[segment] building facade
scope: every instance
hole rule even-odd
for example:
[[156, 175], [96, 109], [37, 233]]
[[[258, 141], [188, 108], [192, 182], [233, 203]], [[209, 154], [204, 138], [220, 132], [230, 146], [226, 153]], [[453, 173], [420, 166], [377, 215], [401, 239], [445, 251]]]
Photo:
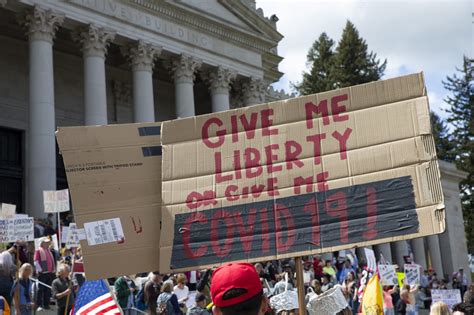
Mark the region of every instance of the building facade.
[[[67, 181], [53, 134], [58, 127], [71, 126], [160, 121], [203, 114], [280, 99], [289, 96], [280, 91], [274, 91], [269, 85], [282, 77], [277, 67], [282, 59], [278, 54], [277, 45], [283, 37], [276, 29], [277, 16], [265, 17], [261, 9], [256, 9], [255, 0], [4, 0], [0, 0], [0, 201], [16, 204], [19, 212], [26, 212], [35, 217], [43, 217], [42, 191], [67, 188]], [[411, 248], [417, 262], [448, 274], [460, 266], [468, 267], [465, 243], [457, 184], [464, 175], [449, 165], [441, 164], [447, 204], [447, 232], [442, 235], [412, 241], [374, 246], [376, 252], [401, 263]]]

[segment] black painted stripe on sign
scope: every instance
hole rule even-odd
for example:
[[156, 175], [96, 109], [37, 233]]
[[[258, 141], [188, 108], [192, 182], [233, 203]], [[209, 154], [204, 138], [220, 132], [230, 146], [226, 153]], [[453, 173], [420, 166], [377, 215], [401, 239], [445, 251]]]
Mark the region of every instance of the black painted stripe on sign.
[[141, 136], [151, 136], [160, 135], [161, 133], [161, 126], [151, 126], [149, 127], [142, 127], [138, 128], [139, 134]]
[[406, 176], [381, 181], [278, 199], [175, 215], [173, 248], [172, 252], [171, 269], [191, 268], [201, 265], [210, 265], [224, 262], [294, 253], [403, 235], [418, 232], [419, 226], [411, 177]]
[[162, 147], [160, 146], [150, 146], [148, 147], [142, 147], [143, 154], [145, 157], [154, 156], [161, 156], [162, 154]]

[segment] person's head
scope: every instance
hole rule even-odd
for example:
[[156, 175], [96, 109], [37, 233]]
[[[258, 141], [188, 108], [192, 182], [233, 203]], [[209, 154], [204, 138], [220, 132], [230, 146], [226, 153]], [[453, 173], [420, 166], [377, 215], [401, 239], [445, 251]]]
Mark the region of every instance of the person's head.
[[207, 303], [205, 295], [201, 293], [197, 293], [195, 297], [195, 299], [196, 305], [202, 308], [205, 308]]
[[402, 288], [402, 290], [406, 290], [406, 291], [410, 292], [411, 288], [409, 284], [404, 284]]
[[462, 274], [463, 274], [464, 271], [462, 267], [460, 268], [459, 269], [459, 273]]
[[48, 249], [49, 248], [51, 243], [51, 239], [48, 237], [42, 237], [40, 240], [40, 246], [45, 249]]
[[62, 263], [58, 265], [57, 271], [56, 273], [57, 277], [65, 279], [66, 278], [69, 276], [70, 270], [69, 265], [65, 264], [66, 263]]
[[355, 280], [355, 276], [353, 272], [352, 271], [348, 273], [346, 277], [346, 279], [349, 283], [350, 282]]
[[474, 304], [462, 303], [458, 303], [453, 306], [453, 315], [467, 315], [474, 314]]
[[151, 279], [154, 283], [159, 284], [162, 282], [163, 278], [161, 274], [156, 272], [157, 273], [153, 272], [150, 278], [151, 278]]
[[267, 301], [263, 294], [263, 288], [258, 275], [254, 266], [247, 263], [230, 263], [222, 266], [215, 270], [213, 274], [213, 278], [211, 284], [211, 292], [212, 300], [215, 306], [215, 314], [220, 315], [260, 315], [264, 314], [267, 308]]
[[20, 267], [19, 272], [19, 277], [23, 279], [27, 279], [31, 276], [33, 272], [33, 268], [31, 264], [27, 263], [25, 263]]
[[325, 265], [326, 267], [330, 267], [332, 263], [331, 260], [330, 261], [329, 259], [325, 261]]
[[351, 263], [349, 259], [346, 259], [344, 262], [344, 267], [346, 268], [350, 268], [351, 267]]
[[177, 275], [176, 280], [178, 287], [182, 289], [186, 284], [187, 280], [186, 275], [181, 273]]
[[164, 282], [161, 289], [162, 292], [171, 293], [173, 290], [174, 285], [172, 280], [168, 280]]
[[328, 284], [329, 282], [328, 276], [325, 274], [321, 279], [322, 284], [325, 285], [323, 284]]
[[255, 266], [255, 268], [258, 274], [259, 272], [259, 274], [262, 273], [264, 270], [263, 265], [260, 263], [256, 263]]
[[315, 279], [311, 281], [311, 287], [317, 292], [321, 290], [321, 284], [319, 280]]
[[430, 315], [450, 315], [451, 313], [449, 308], [447, 304], [443, 302], [437, 302], [433, 304], [432, 303], [430, 310]]

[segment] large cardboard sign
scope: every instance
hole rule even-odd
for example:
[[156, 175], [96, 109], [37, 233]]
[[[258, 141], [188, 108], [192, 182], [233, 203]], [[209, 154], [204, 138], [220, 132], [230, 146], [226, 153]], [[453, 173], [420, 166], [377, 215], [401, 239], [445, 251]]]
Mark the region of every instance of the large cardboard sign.
[[[87, 280], [159, 270], [160, 211], [161, 201], [161, 162], [160, 123], [137, 124], [60, 128], [56, 135], [65, 166], [77, 228], [84, 228], [85, 223], [101, 222], [119, 218], [122, 227], [123, 241], [106, 243], [98, 242], [91, 246], [86, 242], [81, 242]], [[103, 234], [98, 230], [99, 235], [103, 238]]]
[[408, 76], [307, 96], [218, 113], [165, 122], [162, 126], [163, 174], [162, 234], [160, 256], [160, 272], [187, 270], [216, 265], [228, 261], [254, 261], [299, 256], [412, 238], [442, 232], [445, 226], [443, 197], [433, 138], [430, 129], [428, 101], [422, 74]]
[[443, 302], [445, 303], [452, 309], [454, 305], [462, 302], [461, 295], [461, 293], [459, 289], [444, 290], [433, 290], [435, 289], [431, 290], [432, 304], [436, 303], [437, 302]]

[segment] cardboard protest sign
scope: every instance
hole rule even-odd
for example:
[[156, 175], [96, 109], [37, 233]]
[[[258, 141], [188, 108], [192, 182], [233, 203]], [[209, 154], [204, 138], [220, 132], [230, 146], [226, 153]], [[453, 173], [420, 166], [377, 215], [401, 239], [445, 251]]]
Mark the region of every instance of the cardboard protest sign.
[[14, 218], [6, 219], [0, 219], [0, 243], [4, 243], [20, 241], [34, 241], [34, 217], [15, 216]]
[[445, 303], [452, 309], [454, 305], [462, 302], [461, 295], [461, 293], [459, 289], [444, 290], [438, 290], [432, 289], [431, 292], [432, 304], [433, 304], [440, 301]]
[[16, 205], [4, 203], [1, 204], [0, 213], [0, 218], [5, 219], [9, 218], [13, 218], [15, 215], [16, 209]]
[[421, 280], [421, 266], [420, 266], [416, 264], [405, 264], [404, 267], [405, 279], [405, 283], [411, 285], [419, 285]]
[[86, 234], [84, 229], [78, 229], [75, 223], [70, 223], [70, 224], [67, 230], [67, 234], [65, 238], [66, 249], [67, 248], [77, 247], [80, 246], [80, 240], [85, 240], [86, 238]]
[[164, 122], [162, 126], [163, 164], [163, 187], [161, 255], [160, 272], [187, 270], [216, 265], [223, 262], [244, 260], [249, 262], [307, 255], [418, 237], [443, 232], [445, 227], [443, 197], [434, 143], [430, 128], [428, 103], [422, 73], [323, 93], [223, 112]]
[[379, 272], [380, 276], [380, 281], [382, 286], [393, 286], [397, 284], [398, 280], [395, 268], [393, 265], [383, 264], [379, 264], [378, 267]]
[[63, 190], [55, 191], [43, 191], [44, 209], [45, 213], [49, 213], [66, 212], [70, 210], [69, 193], [68, 188]]
[[[124, 243], [114, 242], [91, 246], [85, 242], [81, 242], [85, 272], [88, 280], [98, 279], [142, 272], [157, 271], [159, 267], [159, 253], [161, 190], [161, 160], [160, 123], [137, 124], [59, 128], [56, 135], [65, 166], [77, 227], [82, 229], [86, 223], [119, 218], [123, 229]], [[130, 259], [134, 257], [140, 257], [140, 259]]]
[[397, 272], [397, 279], [399, 287], [402, 288], [404, 283], [405, 283], [405, 274], [402, 272]]

